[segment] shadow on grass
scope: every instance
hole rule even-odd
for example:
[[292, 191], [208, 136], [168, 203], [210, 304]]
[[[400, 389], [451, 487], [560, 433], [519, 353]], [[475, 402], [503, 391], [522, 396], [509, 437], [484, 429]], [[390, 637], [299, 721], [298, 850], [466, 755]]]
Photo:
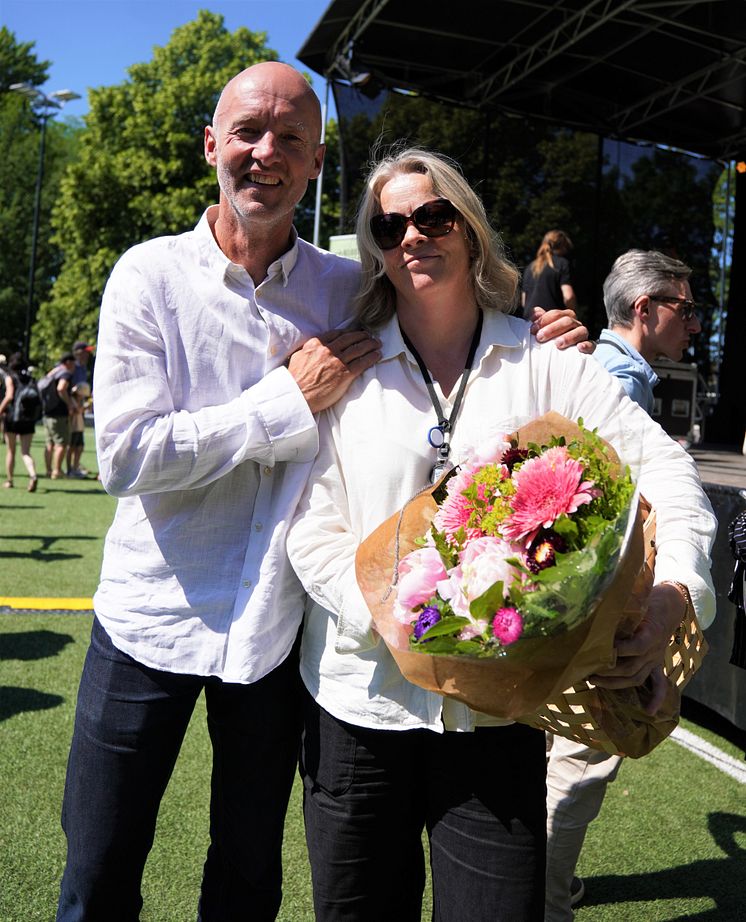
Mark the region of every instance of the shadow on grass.
[[98, 540], [95, 536], [87, 535], [74, 535], [68, 534], [55, 536], [45, 535], [4, 535], [3, 540], [18, 542], [32, 542], [39, 545], [31, 550], [16, 549], [12, 550], [0, 550], [0, 559], [32, 559], [42, 563], [54, 562], [61, 560], [80, 559], [85, 555], [78, 553], [55, 552], [51, 550], [57, 541], [94, 541]]
[[74, 642], [74, 638], [70, 635], [47, 630], [38, 630], [23, 632], [10, 632], [0, 634], [0, 660], [16, 660], [29, 661], [42, 659], [58, 655], [69, 644]]
[[23, 688], [11, 686], [0, 686], [0, 722], [4, 721], [17, 714], [30, 711], [37, 711], [50, 709], [59, 706], [66, 701], [61, 695], [44, 693], [34, 689]]
[[73, 494], [78, 496], [83, 495], [105, 495], [106, 492], [101, 485], [96, 486], [93, 484], [98, 484], [98, 481], [91, 481], [92, 489], [80, 489], [60, 488], [56, 486], [50, 487], [45, 491], [48, 495], [60, 493]]
[[[709, 815], [708, 824], [712, 837], [724, 853], [723, 857], [698, 861], [644, 874], [618, 875], [602, 875], [585, 878], [586, 892], [582, 905], [586, 907], [618, 903], [621, 907], [638, 902], [651, 902], [663, 900], [707, 899], [714, 903], [713, 908], [670, 918], [670, 922], [681, 920], [706, 922], [743, 919], [744, 900], [742, 883], [746, 877], [746, 849], [740, 846], [737, 837], [746, 834], [746, 815], [715, 813]], [[685, 843], [680, 843], [681, 850], [685, 849]]]

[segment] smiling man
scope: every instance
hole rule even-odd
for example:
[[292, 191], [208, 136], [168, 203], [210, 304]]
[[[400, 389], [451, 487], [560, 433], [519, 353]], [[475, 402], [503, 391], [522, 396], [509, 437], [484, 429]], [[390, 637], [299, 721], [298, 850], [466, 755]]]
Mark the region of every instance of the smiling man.
[[618, 257], [604, 283], [604, 299], [609, 325], [601, 334], [594, 355], [620, 382], [628, 395], [650, 414], [653, 408], [653, 390], [659, 379], [650, 365], [661, 356], [677, 363], [691, 344], [691, 337], [702, 331], [689, 283], [691, 269], [680, 261], [659, 252], [633, 249]]
[[268, 61], [242, 72], [225, 87], [205, 137], [205, 159], [218, 170], [219, 204], [208, 208], [194, 231], [142, 243], [128, 251], [114, 268], [103, 297], [95, 374], [97, 438], [102, 483], [120, 500], [107, 537], [91, 641], [81, 682], [63, 806], [68, 852], [57, 919], [133, 922], [140, 917], [142, 870], [153, 839], [158, 809], [197, 699], [204, 692], [213, 751], [210, 834], [199, 908], [201, 922], [275, 919], [281, 900], [281, 846], [284, 818], [299, 749], [300, 717], [296, 639], [305, 596], [285, 557], [285, 532], [319, 444], [314, 414], [338, 398], [356, 376], [379, 358], [378, 343], [364, 332], [334, 333], [347, 324], [359, 280], [358, 266], [299, 240], [292, 224], [294, 208], [322, 167], [320, 104], [307, 81], [290, 66]]

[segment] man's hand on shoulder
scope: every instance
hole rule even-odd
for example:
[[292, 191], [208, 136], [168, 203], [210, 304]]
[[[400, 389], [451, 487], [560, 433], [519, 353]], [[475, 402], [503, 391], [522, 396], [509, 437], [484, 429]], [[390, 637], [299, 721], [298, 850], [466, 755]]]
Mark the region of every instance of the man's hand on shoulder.
[[531, 333], [536, 336], [538, 342], [547, 342], [553, 339], [556, 346], [561, 350], [575, 345], [581, 353], [590, 354], [595, 350], [595, 343], [588, 339], [588, 330], [577, 318], [574, 311], [567, 309], [563, 310], [555, 309], [547, 311], [539, 307], [532, 308], [530, 319], [532, 322]]
[[313, 413], [323, 410], [337, 402], [344, 394], [354, 379], [377, 362], [381, 356], [379, 340], [364, 331], [331, 331], [310, 339], [288, 359], [288, 367]]

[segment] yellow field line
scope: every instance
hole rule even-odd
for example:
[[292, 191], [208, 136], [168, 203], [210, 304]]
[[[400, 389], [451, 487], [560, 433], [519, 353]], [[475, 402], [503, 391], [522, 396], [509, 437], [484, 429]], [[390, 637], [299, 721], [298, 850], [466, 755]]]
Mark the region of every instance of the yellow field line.
[[92, 598], [78, 597], [74, 598], [34, 597], [6, 597], [0, 596], [0, 606], [28, 610], [93, 610]]

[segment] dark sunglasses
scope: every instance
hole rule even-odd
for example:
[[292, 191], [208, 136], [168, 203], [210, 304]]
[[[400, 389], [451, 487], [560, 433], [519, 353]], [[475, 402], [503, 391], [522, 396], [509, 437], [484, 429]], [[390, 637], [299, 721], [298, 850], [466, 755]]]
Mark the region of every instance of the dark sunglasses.
[[422, 204], [408, 216], [395, 212], [379, 214], [370, 219], [370, 228], [373, 238], [382, 250], [389, 250], [399, 245], [404, 238], [408, 224], [412, 222], [419, 232], [428, 237], [441, 237], [450, 233], [458, 216], [458, 212], [451, 202], [442, 198]]
[[[698, 306], [696, 302], [690, 299], [671, 296], [664, 296], [648, 295], [649, 299], [660, 303], [675, 311], [685, 323], [691, 321], [698, 312]], [[679, 305], [673, 308], [673, 304]]]

